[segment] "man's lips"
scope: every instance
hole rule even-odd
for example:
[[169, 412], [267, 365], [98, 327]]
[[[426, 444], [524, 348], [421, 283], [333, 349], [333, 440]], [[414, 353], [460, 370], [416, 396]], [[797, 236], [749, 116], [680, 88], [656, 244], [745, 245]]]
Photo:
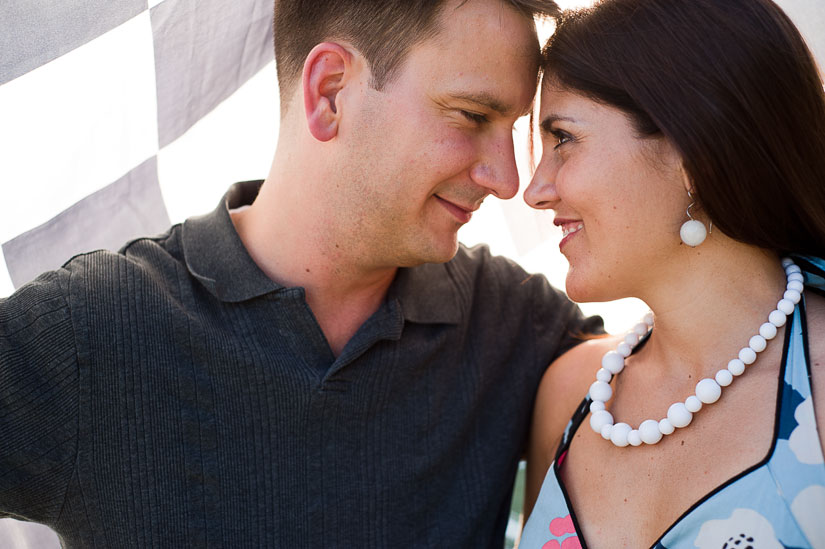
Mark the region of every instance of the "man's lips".
[[474, 211], [478, 209], [477, 207], [467, 207], [458, 205], [443, 198], [437, 195], [434, 195], [441, 205], [456, 217], [459, 222], [466, 223], [470, 220]]

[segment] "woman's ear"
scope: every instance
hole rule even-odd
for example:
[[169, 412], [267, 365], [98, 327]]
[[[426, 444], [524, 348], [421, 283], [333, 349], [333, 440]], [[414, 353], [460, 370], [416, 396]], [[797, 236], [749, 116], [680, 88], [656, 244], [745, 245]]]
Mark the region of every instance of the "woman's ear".
[[694, 193], [694, 186], [690, 177], [687, 171], [684, 166], [684, 164], [680, 163], [680, 173], [684, 189], [686, 193]]
[[336, 103], [339, 93], [347, 81], [348, 72], [352, 70], [352, 55], [345, 48], [335, 43], [325, 42], [317, 45], [311, 50], [305, 62], [302, 77], [302, 83], [305, 112], [309, 131], [318, 141], [328, 141], [337, 135], [340, 115], [339, 107]]

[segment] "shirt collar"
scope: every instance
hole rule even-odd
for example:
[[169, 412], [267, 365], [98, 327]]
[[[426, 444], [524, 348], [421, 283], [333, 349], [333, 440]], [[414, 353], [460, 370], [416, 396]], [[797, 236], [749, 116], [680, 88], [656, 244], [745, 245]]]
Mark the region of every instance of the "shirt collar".
[[259, 180], [236, 183], [231, 186], [214, 211], [208, 214], [187, 219], [183, 225], [182, 237], [185, 260], [190, 273], [211, 293], [220, 300], [226, 302], [241, 302], [279, 289], [283, 287], [271, 280], [255, 263], [248, 253], [234, 227], [229, 211], [252, 203], [263, 181]]
[[459, 288], [450, 271], [447, 264], [428, 263], [411, 268], [400, 268], [390, 289], [389, 297], [399, 299], [405, 320], [420, 323], [437, 323], [458, 324], [461, 319], [461, 306], [459, 298]]
[[[183, 224], [182, 240], [186, 265], [191, 274], [215, 297], [224, 302], [241, 302], [284, 288], [264, 274], [249, 255], [234, 227], [229, 211], [252, 203], [257, 195], [263, 181], [257, 180], [237, 183], [231, 186], [214, 211], [208, 214], [187, 219]], [[398, 299], [405, 320], [421, 323], [459, 323], [461, 316], [458, 287], [447, 265], [430, 263], [411, 268], [400, 268], [388, 292], [388, 299]]]

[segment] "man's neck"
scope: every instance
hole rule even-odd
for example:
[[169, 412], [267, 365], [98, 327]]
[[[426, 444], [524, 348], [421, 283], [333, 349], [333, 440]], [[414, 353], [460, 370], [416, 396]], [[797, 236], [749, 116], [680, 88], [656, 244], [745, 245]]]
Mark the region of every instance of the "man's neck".
[[[314, 218], [302, 209], [300, 215], [290, 217], [290, 212], [281, 210], [278, 203], [271, 195], [261, 194], [251, 207], [232, 213], [232, 219], [236, 229], [249, 254], [261, 270], [274, 281], [287, 287], [301, 287], [305, 289], [307, 302], [336, 357], [341, 354], [346, 344], [364, 323], [380, 306], [397, 271], [396, 267], [380, 268], [368, 268], [360, 264], [331, 239], [332, 231], [309, 226]], [[266, 193], [266, 183], [260, 193]]]

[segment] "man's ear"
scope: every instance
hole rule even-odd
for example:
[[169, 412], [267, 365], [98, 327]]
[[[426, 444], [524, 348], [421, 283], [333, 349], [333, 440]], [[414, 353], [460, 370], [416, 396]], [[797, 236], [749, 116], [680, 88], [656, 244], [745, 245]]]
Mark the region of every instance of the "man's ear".
[[304, 105], [307, 122], [310, 133], [320, 141], [328, 141], [337, 135], [340, 114], [336, 100], [347, 79], [348, 74], [352, 69], [352, 56], [346, 49], [337, 43], [324, 42], [315, 46], [308, 55], [303, 68], [302, 81]]

